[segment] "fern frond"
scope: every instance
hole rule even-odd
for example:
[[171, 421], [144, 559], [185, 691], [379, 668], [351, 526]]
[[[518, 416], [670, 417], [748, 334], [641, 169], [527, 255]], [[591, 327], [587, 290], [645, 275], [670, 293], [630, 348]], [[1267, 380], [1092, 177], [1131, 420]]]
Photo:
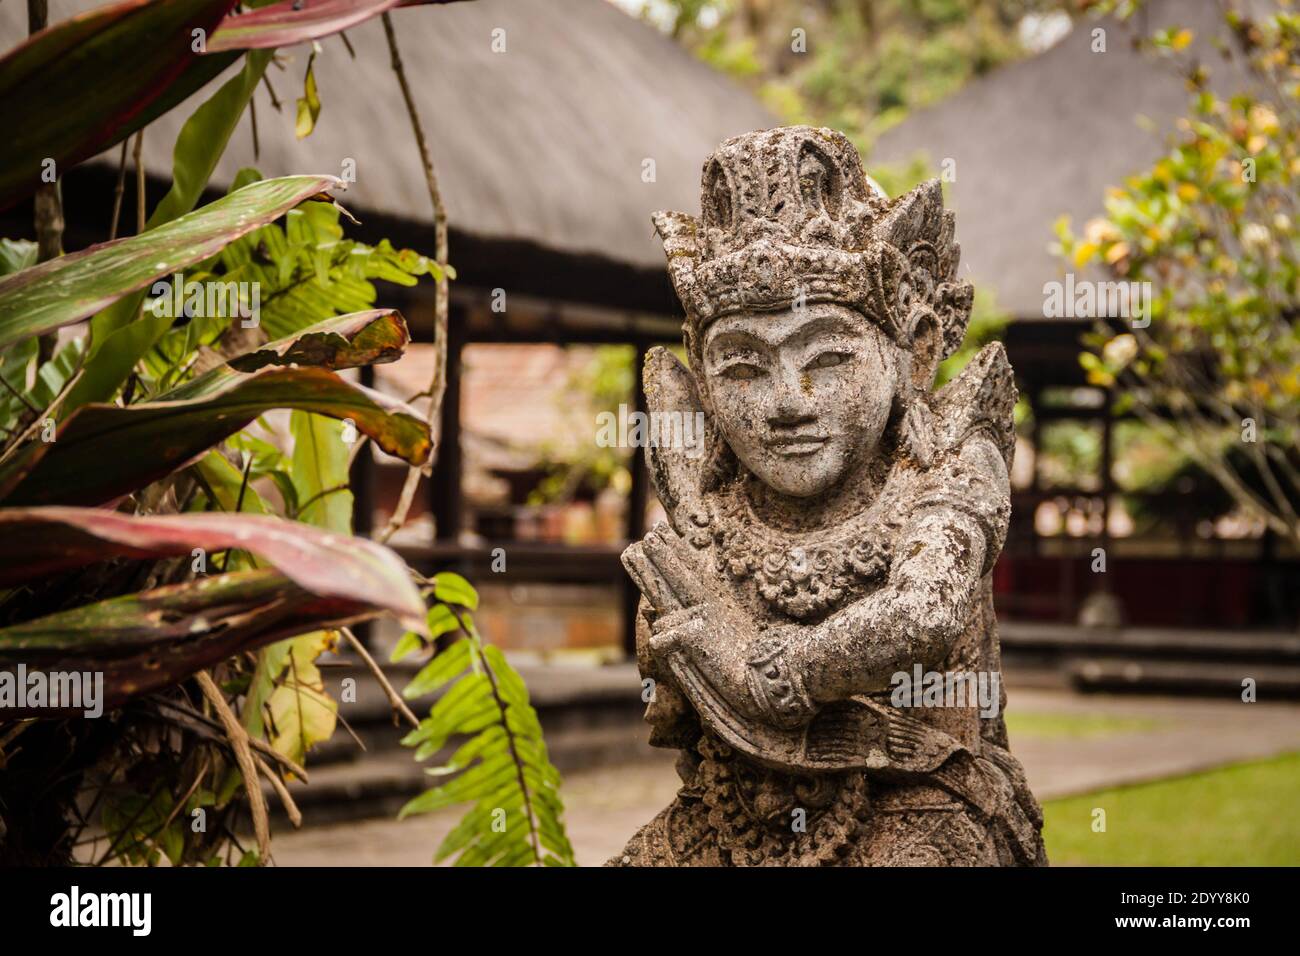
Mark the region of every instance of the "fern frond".
[[[526, 685], [499, 649], [484, 642], [468, 612], [477, 608], [478, 597], [471, 585], [458, 575], [442, 574], [435, 577], [435, 604], [429, 613], [430, 628], [444, 643], [403, 692], [408, 699], [443, 690], [427, 717], [401, 742], [414, 749], [418, 761], [444, 750], [454, 738], [463, 741], [443, 763], [425, 772], [443, 782], [407, 802], [399, 816], [439, 811], [463, 803], [472, 805], [436, 850], [435, 862], [455, 857], [455, 866], [577, 865], [564, 827], [559, 774], [550, 762], [537, 713], [530, 703]], [[415, 646], [409, 635], [399, 647], [403, 655]]]

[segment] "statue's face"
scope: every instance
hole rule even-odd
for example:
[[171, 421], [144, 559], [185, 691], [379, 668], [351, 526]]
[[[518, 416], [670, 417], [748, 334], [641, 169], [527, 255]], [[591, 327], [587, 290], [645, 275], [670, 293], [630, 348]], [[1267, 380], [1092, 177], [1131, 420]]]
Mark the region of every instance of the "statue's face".
[[811, 304], [782, 312], [738, 313], [719, 319], [708, 328], [703, 345], [703, 374], [721, 432], [742, 463], [760, 480], [782, 494], [806, 499], [833, 488], [872, 455], [887, 423], [897, 381], [897, 352], [886, 336], [855, 311], [835, 304]]

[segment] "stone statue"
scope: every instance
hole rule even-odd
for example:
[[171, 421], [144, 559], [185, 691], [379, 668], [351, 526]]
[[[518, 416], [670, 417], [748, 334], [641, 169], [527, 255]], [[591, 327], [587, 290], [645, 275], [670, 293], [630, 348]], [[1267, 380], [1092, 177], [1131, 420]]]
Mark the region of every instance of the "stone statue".
[[792, 126], [749, 134], [724, 142], [704, 165], [701, 218], [666, 211], [653, 217], [686, 318], [687, 368], [665, 349], [646, 357], [646, 393], [651, 414], [704, 414], [704, 451], [660, 442], [649, 454], [655, 485], [669, 518], [624, 552], [623, 561], [642, 593], [637, 629], [638, 664], [652, 692], [647, 714], [653, 745], [681, 749], [677, 770], [685, 783], [672, 804], [638, 832], [612, 865], [1043, 865], [1042, 814], [1008, 746], [990, 574], [1008, 528], [1015, 386], [1002, 345], [987, 345], [945, 388], [933, 390], [937, 366], [963, 342], [973, 287], [957, 278], [959, 250], [937, 180], [891, 202], [865, 175], [855, 148], [835, 131]]

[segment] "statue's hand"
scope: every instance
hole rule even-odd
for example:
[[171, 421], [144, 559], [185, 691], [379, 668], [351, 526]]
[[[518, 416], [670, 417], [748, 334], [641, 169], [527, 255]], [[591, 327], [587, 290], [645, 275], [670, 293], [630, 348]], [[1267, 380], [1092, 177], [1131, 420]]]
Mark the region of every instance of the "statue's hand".
[[757, 713], [746, 686], [744, 656], [757, 628], [747, 614], [728, 599], [724, 591], [709, 587], [710, 575], [699, 555], [668, 525], [661, 523], [623, 553], [624, 563], [654, 610], [648, 647], [654, 667], [664, 673], [673, 669], [673, 663], [690, 665], [735, 710], [750, 717]]
[[685, 664], [694, 670], [729, 708], [739, 714], [751, 719], [762, 716], [762, 708], [753, 698], [747, 679], [748, 670], [745, 664], [745, 651], [750, 641], [750, 628], [717, 604], [710, 602], [683, 609], [660, 618], [653, 624], [650, 642], [652, 656], [670, 666]]
[[807, 720], [813, 708], [803, 689], [800, 670], [790, 653], [796, 641], [798, 628], [783, 628], [761, 633], [755, 622], [722, 591], [708, 589], [706, 569], [694, 551], [667, 525], [659, 525], [639, 544], [628, 549], [623, 559], [656, 612], [648, 645], [653, 662], [667, 670], [685, 663], [701, 676], [730, 709], [750, 719], [760, 719], [775, 726], [796, 727]]

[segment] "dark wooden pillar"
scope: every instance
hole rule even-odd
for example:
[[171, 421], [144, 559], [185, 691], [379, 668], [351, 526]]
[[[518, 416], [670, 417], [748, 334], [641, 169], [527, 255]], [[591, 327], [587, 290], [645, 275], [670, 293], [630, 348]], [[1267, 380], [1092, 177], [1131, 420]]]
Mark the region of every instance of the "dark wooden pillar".
[[[354, 498], [353, 527], [354, 534], [360, 537], [370, 537], [373, 531], [373, 525], [375, 481], [372, 451], [369, 442], [364, 442], [354, 457], [349, 474], [349, 484]], [[360, 370], [360, 384], [368, 388], [373, 388], [375, 383], [375, 374], [373, 366], [363, 366]]]
[[[354, 457], [349, 472], [349, 486], [353, 495], [353, 532], [357, 537], [370, 538], [373, 532], [375, 500], [375, 476], [372, 450], [369, 442], [364, 442]], [[353, 631], [364, 646], [371, 649], [373, 628], [371, 622], [361, 622], [353, 627]], [[368, 388], [373, 388], [375, 384], [375, 374], [373, 366], [361, 366], [359, 378], [360, 384]]]
[[[645, 516], [649, 494], [649, 475], [644, 444], [633, 448], [629, 465], [631, 472], [631, 487], [628, 500], [627, 525], [627, 536], [629, 543], [639, 540], [645, 535]], [[635, 626], [640, 591], [625, 573], [622, 578], [623, 612], [623, 648], [630, 658], [635, 656]], [[635, 344], [635, 379], [633, 406], [636, 411], [644, 411], [646, 404], [644, 389], [644, 369], [647, 347], [643, 341]]]
[[1033, 462], [1030, 481], [1034, 513], [1027, 522], [1033, 557], [1040, 558], [1042, 551], [1041, 544], [1037, 530], [1036, 515], [1040, 502], [1039, 493], [1041, 489], [1041, 456], [1043, 444], [1041, 389], [1035, 385], [1027, 394], [1031, 415], [1031, 433], [1030, 440], [1033, 451]]
[[1102, 491], [1102, 511], [1103, 519], [1101, 536], [1102, 546], [1109, 551], [1110, 541], [1109, 523], [1111, 499], [1114, 492], [1113, 471], [1113, 434], [1114, 412], [1113, 402], [1114, 396], [1113, 389], [1106, 389], [1102, 410], [1102, 426], [1100, 476], [1100, 483]]
[[1102, 407], [1102, 424], [1100, 474], [1100, 482], [1102, 497], [1102, 525], [1099, 544], [1106, 556], [1107, 566], [1107, 573], [1101, 576], [1100, 589], [1108, 593], [1113, 590], [1109, 574], [1113, 572], [1112, 564], [1114, 558], [1109, 527], [1111, 500], [1114, 492], [1113, 471], [1113, 451], [1114, 391], [1109, 387], [1105, 392]]
[[463, 464], [461, 438], [461, 398], [463, 349], [466, 343], [467, 317], [462, 309], [452, 305], [448, 319], [447, 371], [446, 388], [442, 406], [441, 441], [430, 485], [430, 506], [435, 524], [435, 538], [440, 541], [458, 541], [464, 517], [462, 480]]

